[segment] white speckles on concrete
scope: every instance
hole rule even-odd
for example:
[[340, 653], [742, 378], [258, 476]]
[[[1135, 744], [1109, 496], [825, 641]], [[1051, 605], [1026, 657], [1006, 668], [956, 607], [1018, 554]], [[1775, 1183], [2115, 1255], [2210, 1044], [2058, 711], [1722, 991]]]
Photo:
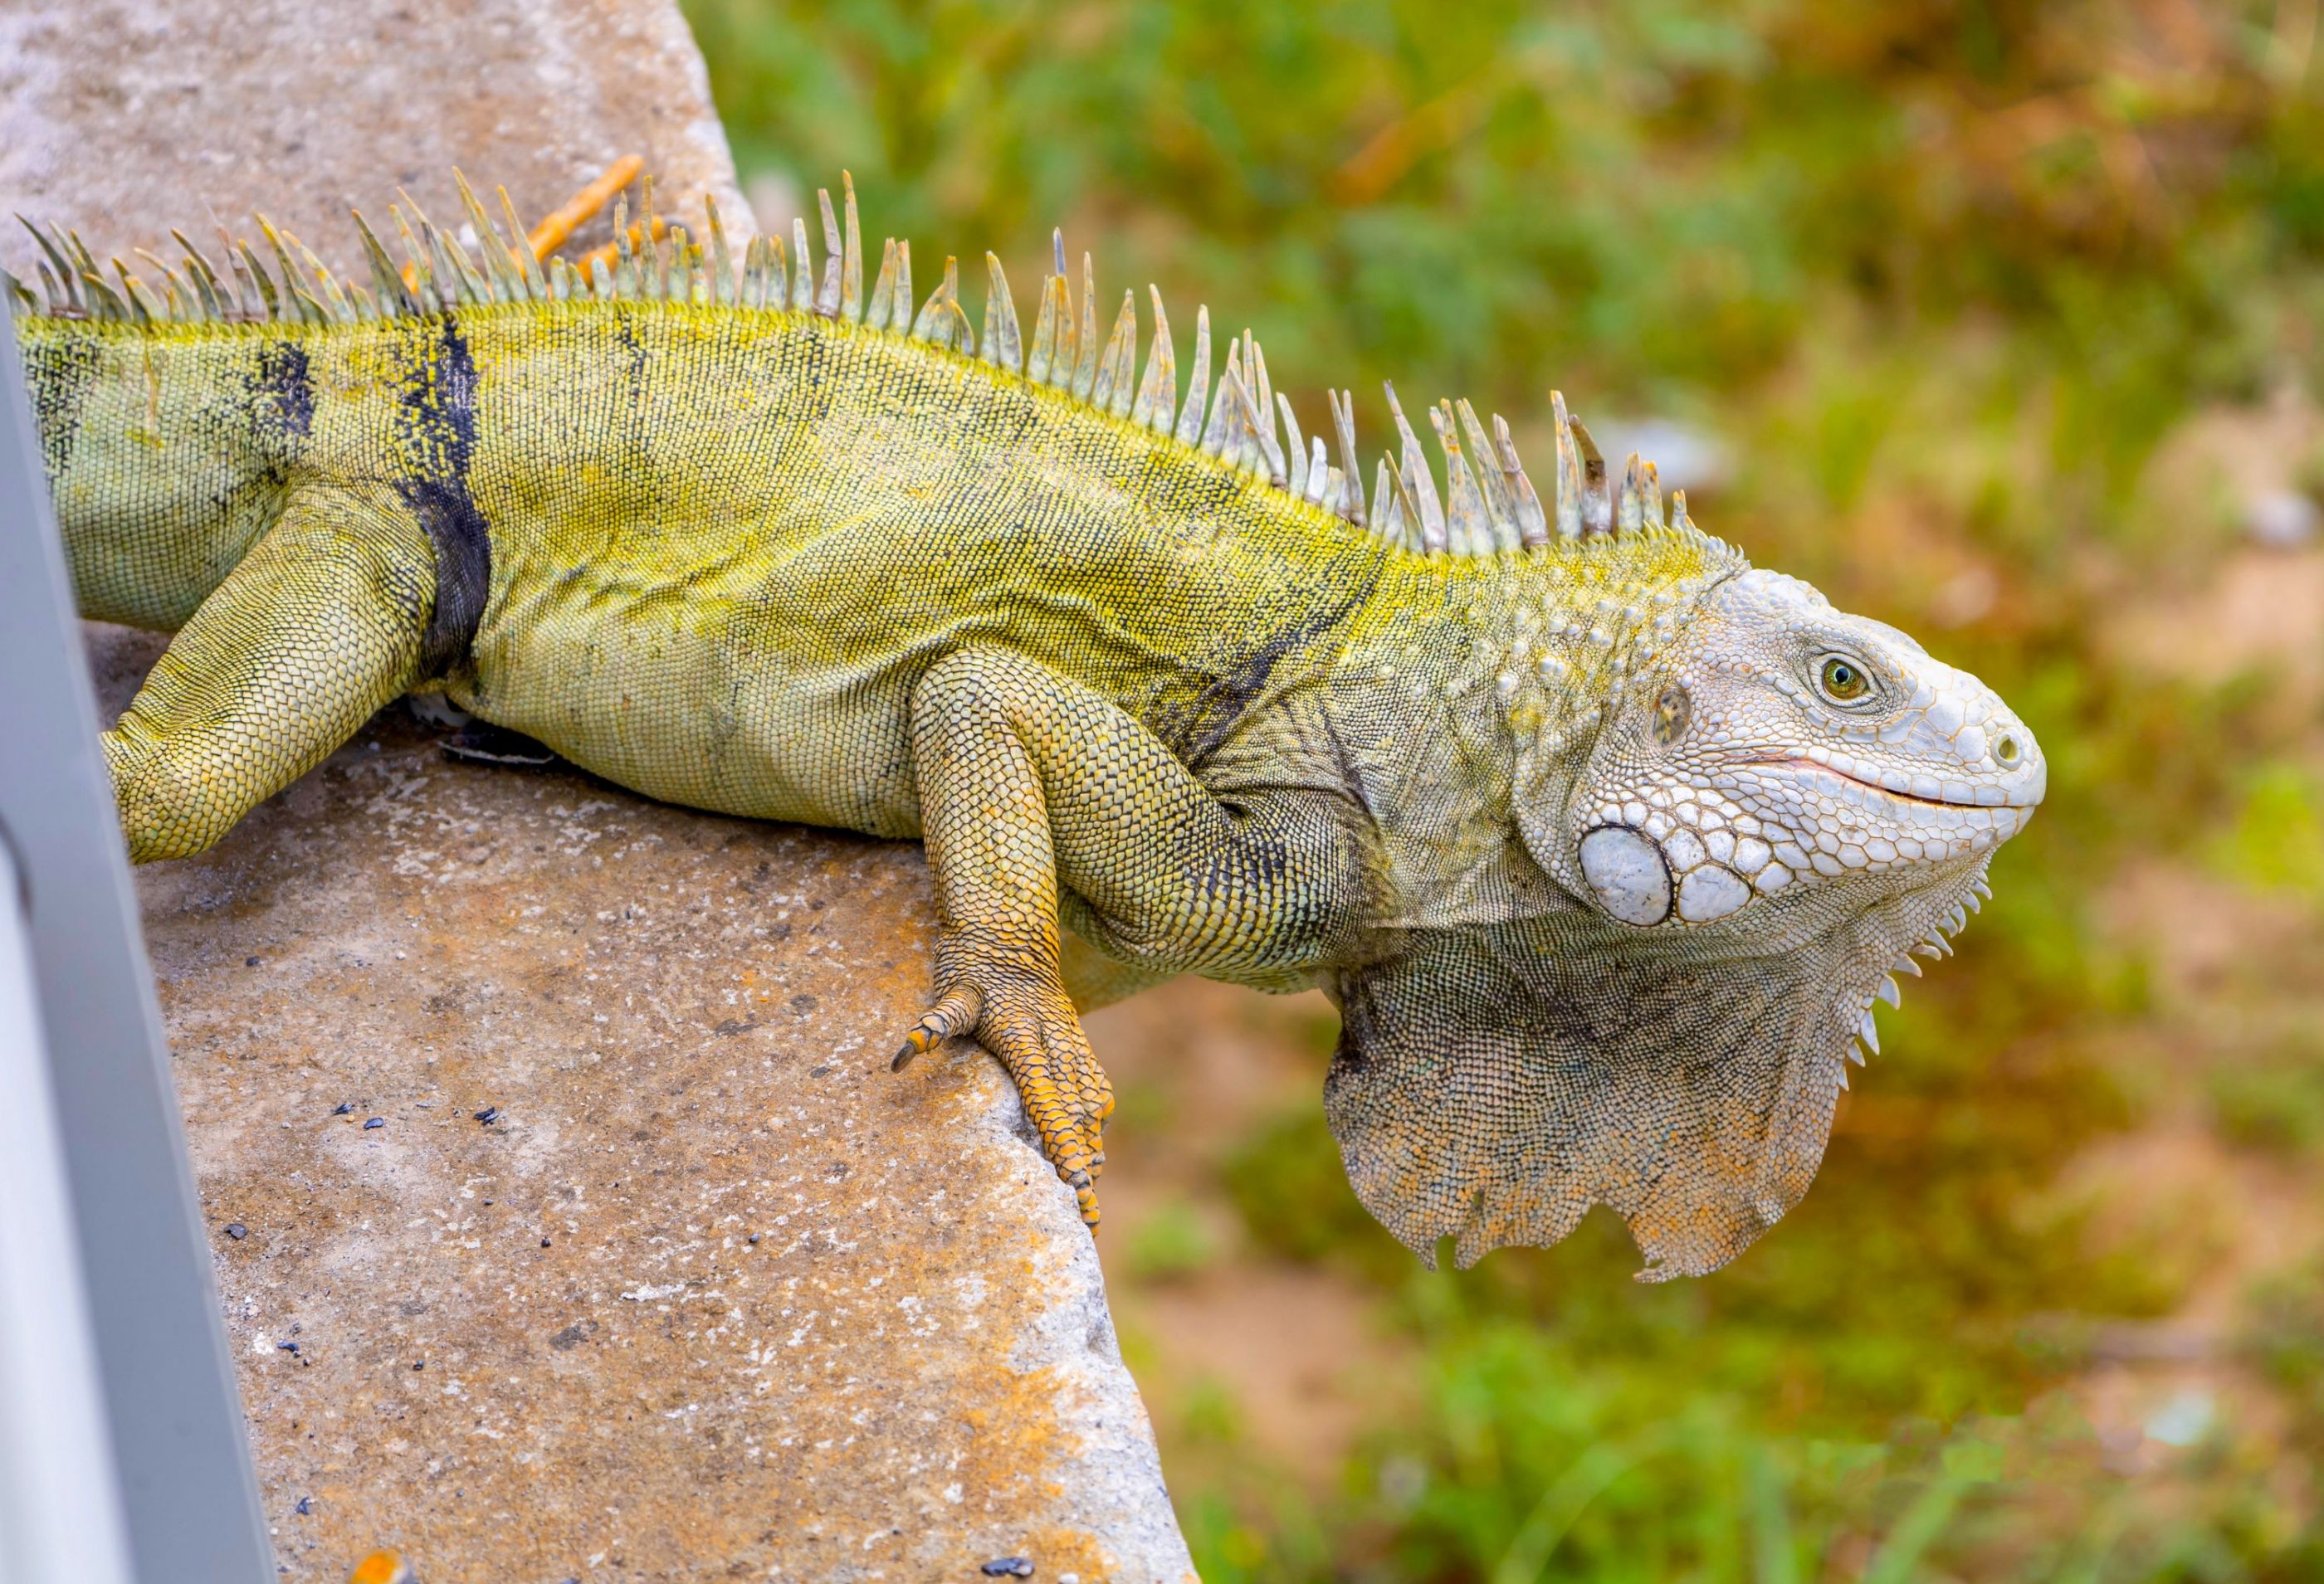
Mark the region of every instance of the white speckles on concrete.
[[[282, 1578], [339, 1584], [358, 1555], [392, 1542], [428, 1579], [956, 1579], [996, 1555], [1029, 1554], [1044, 1577], [1136, 1581], [1191, 1577], [1139, 1400], [1116, 1351], [1091, 1239], [1023, 1131], [1021, 1106], [988, 1057], [948, 1051], [891, 1076], [883, 1059], [926, 996], [928, 892], [917, 849], [687, 813], [558, 770], [527, 773], [452, 764], [396, 713], [255, 812], [210, 853], [137, 875], [198, 1182], [211, 1222], [247, 1225], [217, 1257]], [[265, 210], [334, 266], [363, 273], [350, 205], [378, 219], [404, 188], [443, 220], [458, 216], [452, 166], [536, 219], [624, 153], [641, 154], [670, 218], [696, 228], [707, 192], [736, 244], [753, 233], [686, 22], [667, 0], [28, 0], [0, 9], [0, 207], [77, 226], [100, 259]], [[104, 700], [117, 711], [160, 642], [94, 628]], [[576, 244], [611, 236], [604, 216]]]
[[[244, 231], [254, 207], [299, 236], [332, 267], [365, 278], [348, 207], [360, 207], [376, 224], [402, 186], [440, 220], [461, 213], [450, 170], [456, 162], [486, 196], [503, 183], [528, 223], [566, 199], [622, 152], [639, 152], [656, 179], [658, 206], [695, 229], [708, 191], [735, 245], [755, 231], [709, 97], [702, 58], [677, 7], [647, 0], [342, 0], [325, 7], [283, 0], [27, 0], [0, 16], [0, 208], [77, 226], [99, 260], [142, 246], [171, 254], [170, 226], [204, 237], [213, 213]], [[28, 267], [25, 238], [0, 253], [0, 262]], [[582, 239], [591, 244], [612, 234], [606, 218]]]

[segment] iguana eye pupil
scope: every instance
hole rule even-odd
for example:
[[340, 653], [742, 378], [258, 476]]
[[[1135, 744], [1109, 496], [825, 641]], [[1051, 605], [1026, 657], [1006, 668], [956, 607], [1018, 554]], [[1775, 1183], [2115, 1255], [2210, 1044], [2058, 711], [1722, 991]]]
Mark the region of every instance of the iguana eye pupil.
[[1847, 659], [1832, 656], [1823, 662], [1821, 674], [1821, 686], [1827, 696], [1837, 702], [1851, 701], [1864, 695], [1869, 686], [1861, 670]]
[[1665, 689], [1655, 702], [1653, 723], [1653, 733], [1657, 742], [1665, 746], [1671, 745], [1684, 732], [1691, 720], [1691, 700], [1684, 687], [1674, 685]]

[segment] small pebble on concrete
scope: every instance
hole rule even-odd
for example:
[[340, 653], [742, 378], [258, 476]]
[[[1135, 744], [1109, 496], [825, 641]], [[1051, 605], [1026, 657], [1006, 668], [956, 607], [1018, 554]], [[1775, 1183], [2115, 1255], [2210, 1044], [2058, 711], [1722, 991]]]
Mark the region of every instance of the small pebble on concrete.
[[247, 1227], [242, 1223], [236, 1222], [228, 1224], [225, 1229], [226, 1233], [230, 1239], [239, 1241], [247, 1237]]
[[488, 1106], [472, 1114], [475, 1119], [480, 1123], [488, 1125], [499, 1119], [502, 1113], [497, 1106]]
[[374, 1116], [366, 1119], [363, 1125], [365, 1130], [380, 1128], [385, 1127], [385, 1120], [383, 1117]]
[[982, 1563], [982, 1571], [985, 1576], [1028, 1578], [1033, 1575], [1034, 1568], [1030, 1560], [1019, 1557], [1004, 1557]]
[[354, 1109], [350, 1102], [342, 1101], [333, 1109], [331, 1114], [335, 1116], [350, 1115]]

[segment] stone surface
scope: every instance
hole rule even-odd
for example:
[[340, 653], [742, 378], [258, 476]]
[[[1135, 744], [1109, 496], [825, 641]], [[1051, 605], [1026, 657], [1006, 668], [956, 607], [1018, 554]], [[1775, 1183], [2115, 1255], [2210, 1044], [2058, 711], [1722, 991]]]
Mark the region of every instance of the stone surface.
[[[656, 179], [659, 205], [691, 225], [709, 191], [733, 235], [752, 234], [698, 51], [675, 6], [640, 0], [15, 0], [0, 10], [0, 215], [19, 212], [77, 227], [101, 261], [140, 246], [173, 259], [172, 226], [208, 248], [217, 216], [244, 235], [254, 208], [290, 230], [332, 266], [364, 279], [347, 209], [360, 208], [385, 235], [387, 206], [406, 188], [432, 217], [457, 228], [462, 214], [449, 172], [456, 163], [491, 202], [491, 184], [504, 184], [528, 225], [565, 200], [623, 152], [639, 152]], [[34, 250], [13, 223], [0, 263], [29, 271]], [[604, 217], [580, 241], [611, 237]]]
[[[926, 994], [930, 896], [918, 848], [656, 806], [565, 768], [525, 771], [456, 762], [399, 706], [200, 858], [140, 870], [137, 879], [197, 1174], [284, 1577], [334, 1581], [371, 1545], [401, 1547], [429, 1579], [973, 1579], [984, 1561], [1022, 1554], [1050, 1581], [1190, 1578], [1142, 1407], [1116, 1349], [1093, 1247], [990, 1058], [950, 1049], [891, 1075], [886, 1059]], [[161, 640], [92, 626], [92, 652], [104, 705], [124, 705]]]

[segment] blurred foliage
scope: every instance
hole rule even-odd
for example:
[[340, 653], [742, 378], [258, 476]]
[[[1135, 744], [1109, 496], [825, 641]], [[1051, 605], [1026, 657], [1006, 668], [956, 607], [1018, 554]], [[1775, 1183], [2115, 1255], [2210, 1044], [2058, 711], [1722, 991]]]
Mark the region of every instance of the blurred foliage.
[[1145, 1281], [1167, 1281], [1189, 1275], [1207, 1267], [1219, 1257], [1218, 1243], [1195, 1207], [1182, 1199], [1171, 1199], [1149, 1210], [1132, 1230], [1126, 1257], [1131, 1272]]
[[2236, 816], [2226, 837], [2224, 857], [2227, 868], [2261, 887], [2294, 890], [2324, 898], [2324, 779], [2292, 764], [2264, 763], [2242, 789]]
[[2264, 1035], [2208, 1074], [2208, 1091], [2217, 1126], [2225, 1137], [2235, 1143], [2302, 1159], [2324, 1147], [2324, 1027], [2310, 1022]]
[[[2128, 663], [2121, 622], [2236, 555], [2253, 481], [2183, 460], [2202, 418], [2310, 400], [2324, 312], [2324, 129], [2316, 0], [1628, 0], [1556, 5], [1333, 0], [1314, 5], [687, 1], [744, 174], [792, 198], [852, 169], [872, 235], [909, 235], [924, 264], [998, 247], [1025, 298], [1054, 223], [1095, 253], [1103, 290], [1155, 281], [1186, 319], [1198, 300], [1264, 335], [1277, 384], [1314, 412], [1324, 383], [1354, 387], [1377, 447], [1379, 377], [1500, 408], [1536, 447], [1553, 382], [1605, 433], [1653, 417], [1710, 442], [1688, 490], [1711, 530], [1973, 667], [2022, 710], [2051, 755], [2050, 806], [1994, 867], [1998, 901], [1883, 1026], [1885, 1054], [1847, 1101], [1818, 1185], [1784, 1227], [1714, 1279], [1641, 1289], [1626, 1239], [1600, 1215], [1559, 1250], [1501, 1252], [1471, 1273], [1419, 1274], [1351, 1198], [1315, 1106], [1260, 1122], [1207, 1188], [1239, 1212], [1250, 1257], [1331, 1271], [1357, 1285], [1418, 1360], [1411, 1393], [1380, 1393], [1373, 1435], [1329, 1491], [1271, 1472], [1217, 1381], [1157, 1407], [1185, 1527], [1208, 1579], [2286, 1579], [2324, 1577], [2315, 1459], [2324, 1457], [2324, 1280], [2310, 1271], [2226, 1303], [2246, 1321], [2234, 1360], [2206, 1363], [2203, 1434], [2096, 1432], [2075, 1390], [2224, 1280], [2243, 1214], [2215, 1201], [2065, 1169], [2195, 1131], [2317, 1190], [2324, 1110], [2315, 1026], [2324, 905], [2324, 741], [2271, 669]], [[2173, 963], [2179, 920], [2140, 933], [2115, 904], [2164, 871], [2279, 960], [2232, 949], [2200, 974]], [[1146, 1278], [1177, 1282], [1225, 1255], [1183, 1204], [1147, 1232]], [[2278, 481], [2313, 491], [2324, 478], [2314, 429]], [[1202, 1104], [1137, 1108], [1201, 1128]], [[2239, 1413], [2238, 1380], [2273, 1406]]]

